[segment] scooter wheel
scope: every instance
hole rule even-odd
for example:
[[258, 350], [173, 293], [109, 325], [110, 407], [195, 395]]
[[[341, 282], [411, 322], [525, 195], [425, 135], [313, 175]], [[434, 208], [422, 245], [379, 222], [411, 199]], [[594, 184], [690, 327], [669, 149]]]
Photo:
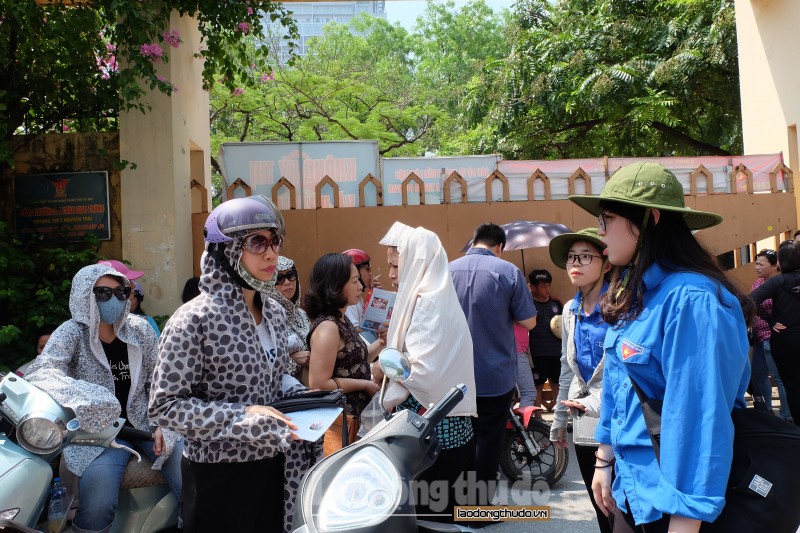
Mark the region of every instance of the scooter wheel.
[[529, 436], [538, 444], [542, 451], [534, 457], [530, 454], [523, 443], [522, 436], [512, 429], [507, 429], [504, 438], [503, 451], [500, 462], [501, 470], [508, 479], [515, 482], [522, 481], [527, 483], [532, 488], [537, 481], [544, 480], [551, 489], [559, 481], [566, 471], [569, 457], [567, 449], [555, 446], [549, 439], [550, 431], [550, 426], [538, 419], [531, 418], [526, 429]]

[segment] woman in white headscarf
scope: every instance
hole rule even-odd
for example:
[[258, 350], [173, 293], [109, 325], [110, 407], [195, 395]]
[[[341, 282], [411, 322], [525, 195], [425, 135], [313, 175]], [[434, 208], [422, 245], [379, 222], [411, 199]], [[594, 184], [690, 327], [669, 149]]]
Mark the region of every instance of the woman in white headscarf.
[[[389, 278], [399, 287], [387, 336], [387, 347], [399, 349], [407, 355], [411, 364], [410, 377], [401, 383], [392, 382], [387, 389], [384, 403], [387, 408], [408, 409], [421, 412], [438, 400], [453, 386], [463, 382], [468, 387], [465, 397], [436, 428], [442, 451], [434, 464], [419, 476], [418, 480], [428, 482], [431, 488], [427, 505], [417, 505], [417, 514], [440, 514], [443, 521], [452, 521], [452, 505], [469, 503], [455, 501], [454, 483], [467, 471], [474, 469], [475, 445], [472, 417], [477, 416], [472, 341], [467, 322], [458, 300], [450, 274], [448, 257], [437, 235], [423, 227], [413, 228], [397, 221], [379, 243], [388, 247]], [[443, 481], [448, 484], [447, 501], [443, 501]]]

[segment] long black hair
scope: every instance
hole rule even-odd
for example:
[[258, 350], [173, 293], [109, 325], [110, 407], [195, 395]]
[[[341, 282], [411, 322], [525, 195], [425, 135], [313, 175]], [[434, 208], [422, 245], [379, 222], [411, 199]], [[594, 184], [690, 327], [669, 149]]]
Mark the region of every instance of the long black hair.
[[609, 287], [601, 306], [603, 319], [610, 325], [635, 320], [643, 310], [642, 298], [644, 293], [643, 276], [652, 265], [657, 264], [666, 271], [694, 272], [707, 276], [729, 291], [739, 300], [746, 323], [750, 323], [754, 315], [753, 303], [734, 285], [730, 282], [714, 257], [697, 241], [680, 213], [662, 210], [657, 225], [651, 212], [646, 228], [642, 233], [646, 209], [641, 206], [615, 202], [603, 202], [600, 207], [624, 218], [640, 231], [637, 261], [632, 266], [616, 266], [612, 269]]
[[350, 279], [353, 262], [350, 256], [338, 253], [328, 253], [319, 258], [312, 267], [310, 288], [304, 299], [304, 305], [308, 317], [312, 320], [324, 315], [339, 316], [339, 309], [347, 305], [347, 300], [343, 293], [343, 288]]

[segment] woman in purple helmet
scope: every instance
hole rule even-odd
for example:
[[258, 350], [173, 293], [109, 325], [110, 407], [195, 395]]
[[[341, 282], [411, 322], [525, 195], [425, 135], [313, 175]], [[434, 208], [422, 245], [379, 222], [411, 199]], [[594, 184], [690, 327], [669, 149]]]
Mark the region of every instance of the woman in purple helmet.
[[187, 487], [184, 500], [184, 528], [191, 532], [231, 531], [244, 532], [290, 530], [294, 502], [300, 478], [317, 458], [320, 447], [296, 439], [296, 427], [287, 417], [267, 404], [306, 388], [287, 374], [289, 329], [283, 308], [265, 295], [273, 288], [284, 232], [284, 222], [277, 208], [264, 197], [250, 197], [225, 201], [210, 214], [205, 227], [206, 251], [203, 256], [200, 295], [182, 306], [167, 323], [161, 337], [159, 360], [154, 374], [149, 411], [154, 420], [184, 435], [186, 442], [182, 468]]

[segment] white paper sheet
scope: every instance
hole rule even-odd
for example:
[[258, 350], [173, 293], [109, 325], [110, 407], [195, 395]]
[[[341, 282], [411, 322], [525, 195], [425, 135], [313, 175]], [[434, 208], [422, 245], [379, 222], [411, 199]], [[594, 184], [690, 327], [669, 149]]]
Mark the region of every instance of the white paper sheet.
[[337, 417], [341, 417], [342, 407], [324, 407], [293, 412], [284, 414], [299, 428], [295, 432], [302, 440], [311, 441], [317, 441], [333, 423]]

